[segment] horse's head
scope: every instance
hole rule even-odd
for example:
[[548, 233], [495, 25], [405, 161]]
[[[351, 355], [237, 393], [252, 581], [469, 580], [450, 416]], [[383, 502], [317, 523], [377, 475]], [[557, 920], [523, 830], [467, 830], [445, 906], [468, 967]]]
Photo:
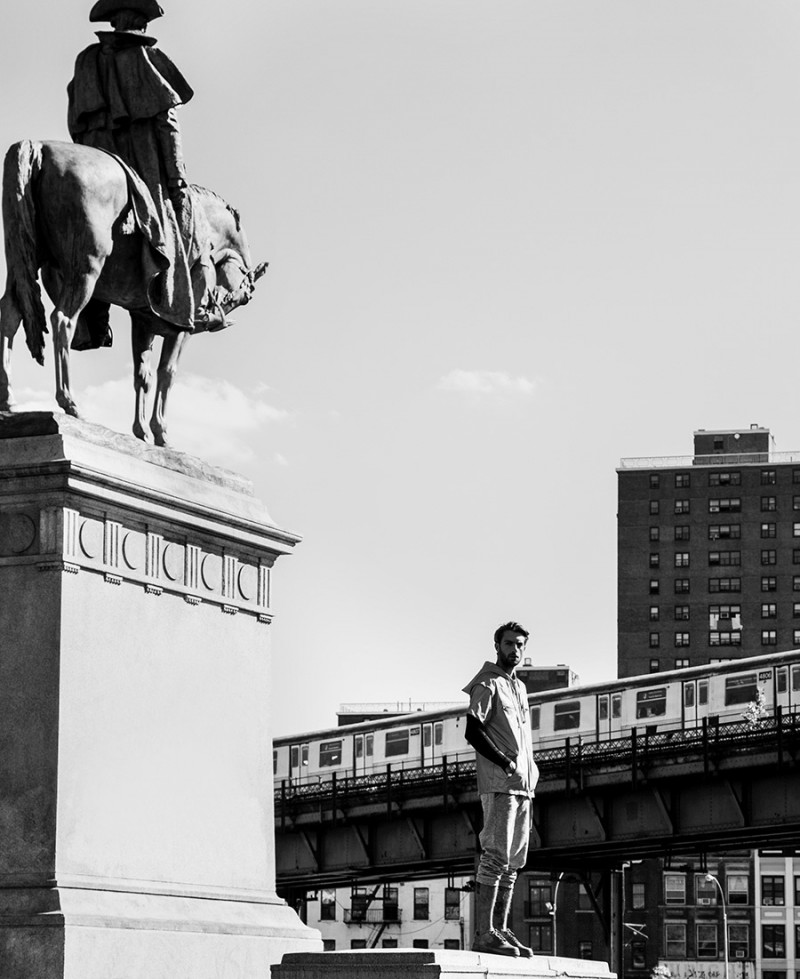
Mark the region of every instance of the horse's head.
[[201, 204], [209, 227], [212, 250], [211, 258], [214, 268], [216, 284], [206, 302], [198, 312], [200, 321], [206, 320], [210, 332], [222, 329], [230, 324], [226, 317], [232, 310], [249, 302], [252, 297], [256, 283], [267, 270], [267, 262], [251, 266], [250, 252], [238, 211], [214, 193], [203, 188], [194, 186], [195, 197]]

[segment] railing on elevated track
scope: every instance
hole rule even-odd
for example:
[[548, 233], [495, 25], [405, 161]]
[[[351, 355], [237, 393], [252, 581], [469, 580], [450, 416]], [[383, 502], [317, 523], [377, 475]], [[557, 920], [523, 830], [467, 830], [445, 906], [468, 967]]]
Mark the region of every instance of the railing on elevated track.
[[[765, 718], [754, 724], [740, 721], [716, 724], [705, 721], [698, 728], [650, 733], [634, 728], [629, 736], [600, 742], [568, 738], [563, 745], [536, 751], [536, 759], [540, 772], [539, 795], [546, 793], [549, 785], [555, 790], [580, 790], [587, 776], [602, 773], [626, 773], [633, 785], [652, 765], [693, 761], [702, 763], [705, 774], [713, 771], [722, 759], [754, 752], [774, 752], [778, 765], [782, 764], [787, 751], [793, 761], [800, 752], [800, 721], [796, 713], [784, 713], [779, 709], [775, 716]], [[446, 806], [461, 793], [475, 790], [475, 758], [462, 756], [449, 761], [445, 756], [438, 764], [417, 768], [388, 767], [381, 771], [368, 774], [343, 776], [332, 773], [330, 778], [303, 782], [282, 781], [275, 786], [275, 814], [282, 826], [302, 812], [327, 811], [333, 814], [360, 805], [385, 805], [390, 814], [397, 802], [411, 798], [441, 796]]]

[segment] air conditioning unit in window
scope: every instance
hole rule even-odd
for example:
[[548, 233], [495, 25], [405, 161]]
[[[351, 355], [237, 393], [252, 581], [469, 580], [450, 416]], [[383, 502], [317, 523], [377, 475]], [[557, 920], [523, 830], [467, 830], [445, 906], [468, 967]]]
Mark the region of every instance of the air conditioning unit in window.
[[745, 957], [745, 953], [743, 949], [736, 949], [733, 955], [737, 958], [743, 958]]
[[699, 898], [698, 900], [698, 904], [701, 905], [709, 905], [713, 902], [711, 898]]

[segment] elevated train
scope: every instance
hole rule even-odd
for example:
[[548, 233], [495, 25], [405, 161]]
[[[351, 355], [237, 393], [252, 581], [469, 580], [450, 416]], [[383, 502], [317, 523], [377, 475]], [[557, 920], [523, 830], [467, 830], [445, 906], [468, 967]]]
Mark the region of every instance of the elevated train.
[[[529, 695], [534, 750], [561, 746], [567, 739], [597, 742], [630, 736], [633, 729], [644, 734], [697, 728], [703, 724], [742, 720], [750, 704], [757, 704], [765, 716], [800, 711], [800, 649], [653, 674], [556, 689]], [[286, 780], [294, 784], [329, 780], [335, 772], [337, 777], [365, 775], [391, 769], [420, 768], [440, 763], [443, 757], [452, 762], [474, 758], [473, 749], [464, 741], [466, 704], [441, 710], [399, 715], [297, 735], [274, 739], [274, 776], [276, 784]]]

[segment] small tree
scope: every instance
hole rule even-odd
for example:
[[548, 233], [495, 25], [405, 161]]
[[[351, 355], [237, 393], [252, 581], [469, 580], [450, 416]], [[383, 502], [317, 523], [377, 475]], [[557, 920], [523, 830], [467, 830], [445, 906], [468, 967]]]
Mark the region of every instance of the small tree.
[[743, 718], [746, 724], [752, 728], [757, 727], [766, 714], [766, 698], [763, 688], [758, 687], [756, 699], [748, 704], [743, 713]]

